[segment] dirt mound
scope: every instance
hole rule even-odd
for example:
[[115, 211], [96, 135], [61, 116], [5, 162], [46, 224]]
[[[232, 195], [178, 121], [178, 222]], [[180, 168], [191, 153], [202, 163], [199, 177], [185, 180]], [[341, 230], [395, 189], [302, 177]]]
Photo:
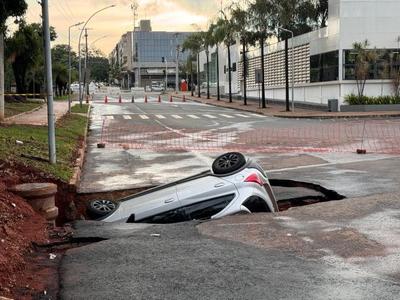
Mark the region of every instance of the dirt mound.
[[41, 243], [46, 242], [48, 237], [46, 221], [38, 214], [21, 198], [7, 191], [6, 185], [0, 179], [0, 271], [0, 294], [9, 294], [13, 288], [19, 286], [20, 277], [26, 266], [26, 255], [32, 251], [32, 242]]

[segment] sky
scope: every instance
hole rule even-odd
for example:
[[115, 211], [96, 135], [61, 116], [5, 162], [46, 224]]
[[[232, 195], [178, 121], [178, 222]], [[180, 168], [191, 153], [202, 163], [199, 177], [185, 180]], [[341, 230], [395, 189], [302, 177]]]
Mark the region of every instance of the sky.
[[[116, 7], [105, 10], [96, 15], [87, 26], [90, 30], [88, 32], [88, 42], [92, 47], [100, 49], [106, 55], [108, 55], [125, 32], [132, 30], [133, 24], [133, 14], [131, 8], [132, 0], [49, 0], [49, 5], [50, 25], [55, 27], [58, 37], [54, 44], [68, 44], [68, 26], [85, 20], [93, 13], [100, 9], [109, 5], [115, 4]], [[152, 24], [153, 31], [193, 31], [197, 28], [206, 29], [209, 21], [215, 17], [221, 5], [221, 0], [136, 0], [139, 6], [137, 20], [144, 19], [150, 19]], [[28, 22], [40, 22], [41, 8], [36, 0], [26, 0], [28, 7], [26, 18]], [[71, 29], [71, 46], [76, 50], [78, 46], [79, 29], [76, 27]], [[222, 5], [227, 5], [230, 0], [224, 0]]]

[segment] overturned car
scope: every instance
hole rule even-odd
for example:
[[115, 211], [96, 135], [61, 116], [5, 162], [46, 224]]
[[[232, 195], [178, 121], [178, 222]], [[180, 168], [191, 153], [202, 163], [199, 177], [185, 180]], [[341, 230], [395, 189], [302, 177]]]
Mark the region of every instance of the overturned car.
[[92, 217], [105, 222], [123, 222], [132, 223], [136, 222], [149, 223], [171, 223], [191, 220], [212, 219], [218, 218], [239, 213], [268, 212], [277, 212], [278, 208], [276, 200], [265, 172], [256, 162], [240, 153], [230, 152], [216, 158], [210, 170], [167, 184], [150, 189], [143, 192], [126, 197], [116, 202], [109, 200], [93, 200], [88, 205], [88, 214]]

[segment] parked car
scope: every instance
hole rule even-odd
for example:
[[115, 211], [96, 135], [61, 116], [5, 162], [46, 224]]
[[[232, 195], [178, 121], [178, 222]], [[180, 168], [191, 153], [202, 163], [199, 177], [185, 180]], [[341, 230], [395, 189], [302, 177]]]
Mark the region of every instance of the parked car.
[[231, 152], [222, 155], [215, 159], [210, 170], [124, 198], [117, 202], [106, 200], [93, 200], [88, 205], [88, 214], [105, 222], [123, 222], [168, 223], [185, 221], [197, 219], [214, 219], [238, 213], [269, 212], [277, 212], [278, 208], [276, 200], [264, 170], [253, 160], [244, 157], [241, 153]]

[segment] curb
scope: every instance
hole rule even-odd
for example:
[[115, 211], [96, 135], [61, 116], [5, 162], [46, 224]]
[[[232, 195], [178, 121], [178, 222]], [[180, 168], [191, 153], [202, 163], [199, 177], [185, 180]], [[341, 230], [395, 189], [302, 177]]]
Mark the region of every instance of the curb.
[[87, 121], [86, 127], [85, 129], [83, 143], [82, 147], [78, 150], [79, 154], [75, 162], [74, 172], [68, 184], [70, 188], [76, 190], [81, 178], [82, 169], [85, 159], [86, 155], [87, 143], [87, 137], [90, 124], [90, 122], [91, 104], [89, 104], [88, 111], [86, 115]]
[[3, 123], [6, 123], [13, 120], [14, 119], [21, 116], [35, 112], [43, 108], [45, 104], [45, 103], [41, 105], [40, 106], [29, 111], [23, 112], [19, 114], [8, 117], [4, 119]]
[[352, 115], [284, 115], [277, 113], [270, 114], [262, 112], [253, 111], [240, 107], [231, 107], [223, 105], [218, 105], [218, 103], [209, 103], [199, 100], [204, 98], [194, 98], [189, 95], [186, 99], [194, 102], [201, 103], [218, 107], [226, 108], [230, 109], [234, 109], [251, 113], [254, 113], [267, 116], [278, 118], [295, 119], [353, 119], [376, 118], [391, 118], [400, 117], [400, 113], [396, 112], [380, 113], [362, 114], [358, 115], [350, 114]]

